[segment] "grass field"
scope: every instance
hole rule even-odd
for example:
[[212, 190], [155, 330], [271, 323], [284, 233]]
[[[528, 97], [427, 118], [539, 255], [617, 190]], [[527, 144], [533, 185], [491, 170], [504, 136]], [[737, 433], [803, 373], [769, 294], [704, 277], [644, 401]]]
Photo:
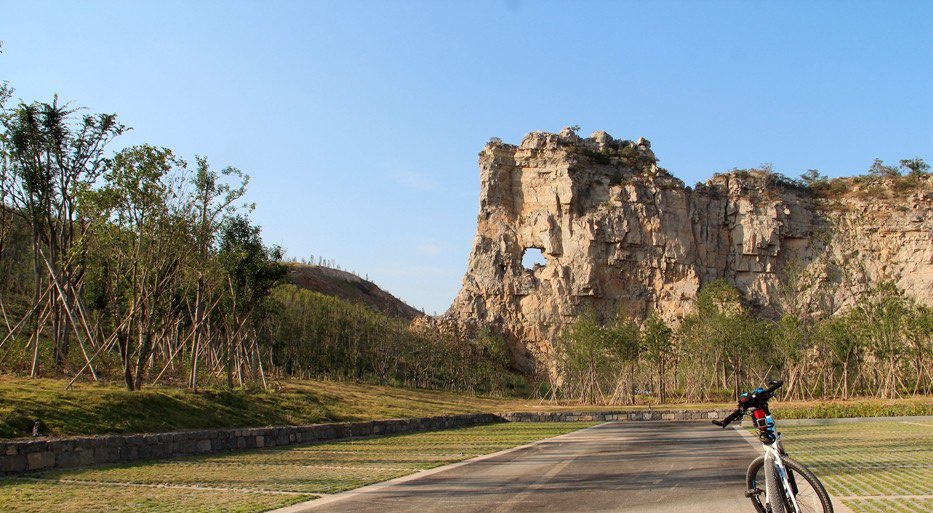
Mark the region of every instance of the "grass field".
[[822, 481], [830, 494], [858, 513], [904, 513], [933, 512], [933, 422], [908, 420], [900, 422], [870, 422], [821, 426], [793, 426], [781, 428], [785, 445], [790, 455], [808, 466]]
[[503, 423], [461, 429], [243, 452], [223, 455], [185, 458], [143, 464], [106, 466], [43, 473], [27, 477], [0, 479], [0, 509], [9, 513], [52, 511], [64, 513], [119, 512], [259, 512], [382, 481], [588, 427], [589, 423]]
[[[91, 434], [151, 432], [193, 429], [313, 424], [321, 422], [370, 420], [473, 412], [542, 411], [563, 409], [586, 410], [638, 410], [647, 406], [583, 406], [575, 404], [559, 404], [531, 399], [500, 397], [480, 397], [434, 390], [422, 390], [344, 382], [300, 380], [284, 380], [268, 390], [205, 390], [197, 394], [175, 387], [149, 387], [137, 392], [127, 392], [118, 384], [77, 383], [71, 390], [65, 390], [67, 379], [30, 379], [0, 374], [0, 439], [28, 436], [36, 420], [42, 420], [45, 434], [56, 436]], [[911, 400], [792, 403], [780, 403], [776, 408], [779, 418], [800, 418], [911, 415], [933, 415], [933, 400], [925, 397]], [[713, 408], [729, 406], [724, 404], [668, 404], [654, 408]]]
[[533, 409], [539, 402], [516, 399], [480, 397], [433, 390], [419, 390], [354, 383], [288, 380], [269, 390], [205, 390], [196, 394], [178, 387], [149, 387], [137, 392], [129, 392], [115, 384], [80, 383], [66, 391], [67, 380], [49, 379], [29, 379], [0, 375], [0, 438], [28, 436], [36, 420], [40, 419], [46, 428], [45, 433], [56, 436], [88, 434], [150, 432], [211, 428], [309, 424], [332, 421], [351, 421], [424, 416], [482, 411], [487, 412], [515, 409]]

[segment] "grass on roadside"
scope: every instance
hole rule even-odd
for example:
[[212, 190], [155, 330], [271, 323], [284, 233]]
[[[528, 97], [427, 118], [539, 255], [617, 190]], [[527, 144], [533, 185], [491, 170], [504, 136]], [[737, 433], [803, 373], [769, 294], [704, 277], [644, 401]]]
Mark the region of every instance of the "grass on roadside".
[[917, 397], [908, 399], [892, 400], [874, 400], [870, 399], [849, 401], [845, 402], [839, 401], [782, 402], [776, 401], [771, 405], [776, 418], [783, 419], [853, 418], [876, 417], [924, 416], [933, 415], [933, 397]]
[[[808, 466], [821, 480], [829, 493], [859, 513], [872, 513], [933, 511], [933, 421], [902, 421], [898, 422], [872, 422], [816, 426], [782, 426], [781, 430], [786, 448], [791, 456]], [[902, 509], [904, 504], [909, 504], [911, 509]]]
[[209, 511], [236, 513], [249, 513], [273, 509], [313, 499], [315, 496], [295, 495], [280, 495], [222, 490], [171, 488], [149, 488], [79, 483], [60, 483], [36, 480], [0, 480], [0, 496], [4, 505], [4, 510], [11, 513], [44, 511], [86, 513], [161, 513], [165, 512], [198, 513]]
[[[354, 421], [475, 412], [574, 410], [639, 410], [646, 406], [620, 406], [560, 404], [533, 399], [502, 397], [484, 397], [434, 390], [413, 389], [357, 383], [305, 380], [283, 380], [270, 390], [210, 389], [194, 394], [182, 388], [154, 386], [135, 392], [128, 392], [117, 383], [77, 383], [71, 390], [65, 390], [67, 379], [33, 379], [0, 375], [0, 439], [28, 436], [36, 420], [42, 420], [44, 434], [56, 436], [170, 431], [192, 429], [295, 425], [340, 421]], [[777, 418], [874, 416], [881, 415], [933, 415], [933, 401], [929, 397], [896, 401], [856, 401], [845, 403], [819, 402], [774, 404]], [[655, 409], [699, 409], [724, 408], [730, 404], [654, 404]]]
[[117, 465], [48, 472], [20, 478], [0, 479], [0, 504], [10, 513], [41, 510], [65, 513], [82, 513], [91, 511], [202, 512], [228, 511], [245, 512], [261, 511], [312, 499], [318, 494], [339, 492], [573, 431], [593, 425], [588, 423], [502, 423], [460, 429], [242, 452], [222, 455], [193, 457], [131, 465]]
[[204, 390], [196, 394], [178, 387], [149, 387], [137, 392], [129, 392], [115, 384], [79, 383], [65, 391], [67, 380], [49, 379], [30, 379], [0, 376], [0, 439], [28, 436], [36, 420], [42, 420], [45, 434], [57, 436], [110, 433], [156, 432], [192, 429], [313, 424], [323, 422], [430, 416], [444, 414], [532, 407], [537, 401], [480, 397], [433, 390], [417, 390], [375, 385], [322, 381], [287, 380], [280, 383], [276, 390]]

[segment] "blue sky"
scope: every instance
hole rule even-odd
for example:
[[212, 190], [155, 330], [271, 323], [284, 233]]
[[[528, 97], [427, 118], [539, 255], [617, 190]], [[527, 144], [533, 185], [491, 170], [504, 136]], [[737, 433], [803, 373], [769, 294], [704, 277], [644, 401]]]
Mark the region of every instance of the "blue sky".
[[94, 112], [115, 112], [133, 129], [114, 148], [143, 142], [169, 147], [187, 158], [205, 154], [216, 167], [235, 165], [252, 176], [250, 197], [266, 241], [282, 245], [290, 256], [321, 255], [370, 278], [384, 288], [429, 313], [445, 311], [459, 288], [473, 236], [478, 202], [477, 153], [492, 135], [514, 144], [527, 132], [580, 124], [584, 135], [601, 128], [618, 138], [648, 137], [663, 166], [691, 185], [715, 172], [768, 162], [790, 177], [814, 167], [831, 176], [863, 172], [875, 157], [890, 161], [933, 154], [933, 2], [542, 2], [512, 1], [288, 2], [184, 2], [0, 1], [0, 80], [8, 80], [21, 100], [49, 100], [54, 93]]

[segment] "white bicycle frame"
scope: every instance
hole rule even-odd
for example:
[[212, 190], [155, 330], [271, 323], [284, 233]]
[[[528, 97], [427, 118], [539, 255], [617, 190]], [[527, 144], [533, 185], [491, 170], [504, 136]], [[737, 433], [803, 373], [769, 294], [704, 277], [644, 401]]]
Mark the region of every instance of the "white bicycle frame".
[[[785, 497], [789, 498], [789, 502], [793, 509], [792, 513], [796, 513], [800, 511], [789, 479], [788, 472], [783, 462], [780, 434], [775, 430], [776, 440], [771, 444], [763, 444], [765, 456], [764, 459], [764, 465], [773, 465], [776, 467], [778, 476], [781, 481], [781, 485], [785, 493]], [[770, 497], [767, 496], [769, 488], [766, 483], [765, 491], [767, 500], [766, 504], [770, 504]], [[765, 472], [766, 480], [770, 473]]]

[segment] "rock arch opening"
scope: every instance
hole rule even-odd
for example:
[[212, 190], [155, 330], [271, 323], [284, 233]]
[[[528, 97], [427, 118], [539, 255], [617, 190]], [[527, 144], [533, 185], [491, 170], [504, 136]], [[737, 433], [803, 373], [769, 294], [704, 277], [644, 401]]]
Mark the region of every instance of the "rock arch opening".
[[544, 266], [547, 264], [542, 248], [533, 247], [523, 249], [522, 262], [523, 268], [532, 272], [537, 265]]

